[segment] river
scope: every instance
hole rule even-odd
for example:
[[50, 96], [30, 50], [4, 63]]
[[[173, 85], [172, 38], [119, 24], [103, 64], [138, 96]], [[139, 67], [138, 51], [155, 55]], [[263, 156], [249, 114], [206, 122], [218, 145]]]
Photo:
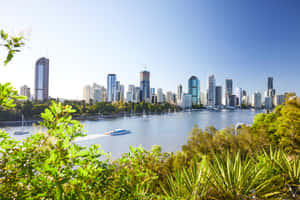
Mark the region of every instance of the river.
[[[82, 145], [87, 146], [94, 144], [100, 144], [102, 149], [106, 152], [111, 152], [113, 158], [119, 157], [123, 153], [129, 151], [129, 145], [136, 146], [141, 145], [148, 150], [151, 149], [152, 145], [161, 145], [163, 151], [170, 152], [180, 150], [182, 145], [186, 143], [191, 130], [196, 123], [200, 128], [204, 128], [208, 126], [213, 126], [219, 129], [225, 128], [226, 126], [233, 125], [239, 122], [247, 124], [251, 124], [255, 115], [264, 111], [262, 110], [240, 110], [238, 109], [233, 111], [224, 111], [220, 112], [204, 110], [203, 111], [181, 112], [158, 115], [137, 116], [127, 117], [122, 117], [110, 119], [105, 119], [98, 121], [82, 121], [87, 132], [87, 136], [83, 138], [79, 138], [77, 142]], [[130, 130], [131, 134], [116, 136], [107, 136], [103, 134], [106, 132], [117, 128], [120, 128]], [[17, 136], [13, 135], [14, 131], [19, 130], [19, 127], [5, 127], [4, 129], [13, 137], [20, 140], [28, 136], [25, 135]], [[39, 127], [27, 126], [26, 125], [25, 130], [29, 131], [31, 134], [41, 130]]]

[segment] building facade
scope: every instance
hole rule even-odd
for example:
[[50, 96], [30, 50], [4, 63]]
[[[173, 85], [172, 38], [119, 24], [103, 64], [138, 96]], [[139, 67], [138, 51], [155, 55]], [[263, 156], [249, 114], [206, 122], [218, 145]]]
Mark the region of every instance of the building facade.
[[199, 79], [195, 76], [191, 76], [188, 81], [188, 95], [189, 93], [192, 97], [192, 105], [200, 105], [200, 83]]
[[108, 102], [112, 102], [116, 101], [117, 97], [117, 79], [116, 74], [108, 74], [107, 79], [107, 100]]
[[150, 97], [151, 99], [150, 92], [150, 72], [148, 71], [144, 71], [140, 72], [140, 99], [141, 101], [150, 102]]
[[229, 106], [229, 96], [233, 94], [233, 83], [232, 79], [226, 79], [225, 82], [225, 105], [228, 106]]
[[216, 86], [216, 94], [215, 105], [217, 106], [221, 106], [222, 104], [222, 86]]
[[42, 57], [36, 61], [35, 68], [35, 95], [34, 93], [35, 100], [44, 101], [49, 99], [49, 59]]
[[215, 103], [216, 97], [216, 80], [214, 75], [212, 75], [208, 77], [208, 106], [213, 106], [211, 107], [215, 106], [216, 102]]
[[26, 85], [24, 85], [20, 87], [20, 95], [22, 96], [26, 96], [27, 98], [27, 100], [31, 100], [31, 95], [30, 88]]
[[252, 106], [256, 109], [260, 109], [262, 106], [262, 96], [260, 92], [255, 92], [252, 97]]

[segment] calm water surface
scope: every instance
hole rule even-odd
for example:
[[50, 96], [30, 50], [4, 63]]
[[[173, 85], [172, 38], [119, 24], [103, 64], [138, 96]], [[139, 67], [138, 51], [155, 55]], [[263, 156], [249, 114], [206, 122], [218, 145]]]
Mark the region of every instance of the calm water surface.
[[[85, 125], [85, 130], [87, 130], [87, 136], [83, 138], [79, 138], [77, 142], [82, 145], [87, 146], [91, 144], [100, 144], [102, 149], [106, 152], [111, 152], [113, 157], [118, 157], [123, 153], [129, 151], [129, 145], [137, 146], [141, 145], [148, 150], [151, 149], [152, 145], [161, 145], [163, 150], [168, 152], [180, 150], [182, 145], [186, 143], [190, 132], [195, 124], [202, 128], [209, 126], [214, 126], [218, 129], [221, 129], [233, 124], [240, 122], [248, 124], [251, 124], [254, 116], [258, 113], [262, 112], [262, 110], [236, 110], [234, 111], [225, 111], [221, 112], [207, 111], [183, 112], [160, 115], [138, 116], [110, 119], [106, 119], [99, 121], [85, 121], [81, 122]], [[126, 135], [116, 136], [107, 136], [103, 134], [106, 132], [117, 128], [127, 129], [131, 131], [131, 133]], [[5, 129], [13, 137], [20, 140], [28, 136], [14, 136], [13, 133], [21, 128], [15, 127], [6, 127]], [[31, 133], [35, 133], [41, 129], [38, 127], [29, 126], [24, 128]]]

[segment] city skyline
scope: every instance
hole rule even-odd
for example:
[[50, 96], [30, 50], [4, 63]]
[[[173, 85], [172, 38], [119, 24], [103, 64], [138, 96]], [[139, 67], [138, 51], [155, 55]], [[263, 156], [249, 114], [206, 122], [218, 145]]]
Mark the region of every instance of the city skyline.
[[[177, 84], [182, 84], [185, 93], [187, 86], [187, 79], [192, 75], [198, 76], [202, 90], [207, 87], [207, 78], [210, 74], [214, 74], [216, 78], [216, 85], [226, 88], [223, 81], [227, 78], [234, 79], [233, 88], [239, 87], [246, 89], [248, 93], [252, 94], [257, 90], [263, 94], [265, 90], [265, 77], [272, 76], [276, 80], [274, 86], [276, 93], [282, 93], [286, 91], [300, 93], [299, 66], [300, 39], [299, 14], [300, 3], [296, 1], [288, 3], [281, 1], [272, 1], [261, 1], [226, 1], [226, 4], [215, 1], [192, 1], [188, 3], [177, 1], [158, 1], [146, 2], [134, 1], [125, 3], [121, 2], [89, 1], [89, 3], [81, 1], [71, 3], [54, 1], [41, 3], [34, 1], [20, 2], [17, 8], [13, 2], [6, 1], [2, 4], [0, 10], [2, 14], [0, 27], [9, 32], [25, 31], [25, 36], [29, 35], [25, 47], [21, 53], [17, 54], [10, 66], [1, 69], [0, 78], [1, 82], [11, 82], [18, 89], [24, 84], [34, 89], [33, 76], [34, 64], [37, 59], [44, 56], [50, 59], [51, 65], [49, 79], [50, 96], [71, 99], [80, 99], [83, 85], [95, 82], [102, 84], [106, 82], [106, 76], [110, 73], [117, 74], [120, 82], [125, 84], [125, 92], [129, 84], [139, 85], [138, 73], [143, 70], [151, 71], [151, 88], [162, 88], [166, 91], [176, 91]], [[120, 13], [116, 17], [113, 13]], [[13, 9], [15, 14], [10, 14]]]

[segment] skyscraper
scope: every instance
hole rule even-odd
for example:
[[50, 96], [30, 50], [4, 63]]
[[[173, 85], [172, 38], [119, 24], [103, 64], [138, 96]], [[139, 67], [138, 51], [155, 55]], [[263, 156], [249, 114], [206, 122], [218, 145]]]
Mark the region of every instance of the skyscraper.
[[116, 95], [117, 97], [116, 90], [116, 74], [108, 74], [107, 79], [107, 100], [108, 102], [112, 102], [116, 101]]
[[268, 85], [267, 96], [269, 96], [273, 98], [275, 95], [275, 89], [273, 87], [273, 77], [268, 77]]
[[191, 76], [188, 81], [188, 94], [192, 95], [192, 105], [200, 105], [200, 83], [199, 79], [195, 76]]
[[273, 89], [273, 77], [268, 77], [268, 90]]
[[35, 99], [40, 101], [44, 101], [48, 99], [49, 97], [49, 59], [42, 57], [36, 61], [35, 68]]
[[140, 72], [140, 92], [141, 90], [140, 95], [141, 93], [140, 98], [141, 101], [150, 102], [150, 72], [148, 71], [144, 71]]
[[260, 109], [262, 106], [262, 97], [260, 92], [256, 92], [253, 94], [252, 101], [252, 106], [256, 109]]
[[242, 106], [242, 102], [243, 92], [242, 88], [236, 88], [236, 96], [238, 99], [237, 103], [240, 108]]
[[30, 100], [31, 98], [30, 88], [26, 85], [24, 85], [20, 87], [20, 94], [21, 96], [25, 96], [28, 98], [25, 100]]
[[212, 76], [209, 76], [208, 81], [208, 106], [215, 106], [216, 94], [216, 80], [214, 75], [210, 75]]
[[231, 94], [232, 96], [233, 88], [232, 79], [226, 79], [225, 82], [225, 102], [226, 106], [229, 106], [229, 100]]
[[158, 88], [157, 91], [157, 102], [159, 103], [163, 103], [164, 101], [163, 95], [163, 91], [162, 88]]
[[215, 105], [217, 106], [221, 106], [222, 104], [222, 86], [216, 86], [216, 96]]
[[92, 98], [93, 100], [93, 96], [92, 87], [90, 85], [86, 85], [85, 87], [84, 85], [83, 92], [83, 100], [87, 103], [89, 103]]
[[182, 86], [180, 83], [177, 87], [177, 103], [179, 103], [180, 104], [182, 100], [183, 91], [182, 90]]

